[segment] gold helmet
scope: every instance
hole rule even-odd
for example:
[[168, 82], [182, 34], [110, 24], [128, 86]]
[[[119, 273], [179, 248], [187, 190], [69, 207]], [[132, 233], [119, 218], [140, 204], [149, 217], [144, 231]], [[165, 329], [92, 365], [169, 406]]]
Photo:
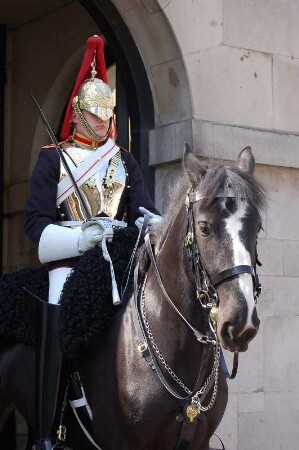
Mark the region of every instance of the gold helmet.
[[81, 86], [77, 96], [74, 97], [72, 104], [76, 112], [76, 108], [90, 112], [104, 121], [109, 119], [113, 116], [113, 112], [114, 104], [110, 87], [106, 83], [101, 80], [97, 78], [93, 78], [83, 82]]
[[104, 55], [104, 43], [101, 37], [94, 35], [87, 40], [86, 49], [81, 66], [78, 77], [72, 92], [66, 112], [64, 121], [61, 133], [61, 137], [65, 139], [70, 136], [71, 126], [71, 112], [73, 108], [87, 134], [93, 139], [99, 141], [104, 140], [110, 132], [110, 127], [106, 136], [99, 136], [91, 129], [84, 116], [82, 111], [87, 111], [105, 121], [111, 119], [113, 115], [114, 104], [111, 90], [107, 83], [107, 76]]

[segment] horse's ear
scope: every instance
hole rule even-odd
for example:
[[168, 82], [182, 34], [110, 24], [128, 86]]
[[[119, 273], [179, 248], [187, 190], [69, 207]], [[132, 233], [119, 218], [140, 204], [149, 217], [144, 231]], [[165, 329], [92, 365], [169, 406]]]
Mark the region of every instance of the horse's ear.
[[238, 166], [242, 171], [250, 173], [252, 175], [254, 171], [255, 167], [255, 160], [251, 150], [251, 146], [246, 146], [240, 153], [238, 159]]
[[197, 185], [202, 176], [206, 173], [206, 170], [203, 168], [198, 159], [193, 153], [190, 147], [187, 143], [184, 144], [183, 165], [184, 171], [187, 173], [192, 185], [194, 186]]

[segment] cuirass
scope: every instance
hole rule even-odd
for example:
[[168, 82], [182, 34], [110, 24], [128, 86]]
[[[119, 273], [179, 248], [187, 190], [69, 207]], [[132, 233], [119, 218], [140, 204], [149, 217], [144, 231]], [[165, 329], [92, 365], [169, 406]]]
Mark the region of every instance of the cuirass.
[[[120, 150], [109, 160], [108, 164], [104, 164], [97, 173], [93, 175], [79, 187], [81, 194], [92, 217], [104, 215], [114, 219], [117, 213], [121, 197], [126, 185], [126, 171]], [[72, 192], [59, 206], [59, 214], [61, 219], [65, 221], [84, 221], [86, 218], [76, 192]], [[82, 162], [82, 158], [78, 149], [72, 147], [66, 149], [68, 162], [74, 167]], [[60, 180], [66, 174], [62, 164], [61, 166]]]

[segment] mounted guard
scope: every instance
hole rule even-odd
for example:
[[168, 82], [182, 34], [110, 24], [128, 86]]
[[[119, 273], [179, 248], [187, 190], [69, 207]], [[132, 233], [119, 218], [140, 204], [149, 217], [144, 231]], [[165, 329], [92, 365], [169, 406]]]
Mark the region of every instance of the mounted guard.
[[[255, 163], [250, 147], [243, 149], [235, 164], [212, 161], [202, 161], [186, 146], [183, 158], [183, 176], [179, 178], [161, 226], [146, 236], [144, 246], [136, 260], [134, 293], [130, 296], [126, 308], [114, 308], [117, 312], [106, 336], [105, 346], [100, 339], [86, 343], [86, 334], [74, 343], [70, 331], [91, 332], [102, 318], [99, 307], [106, 291], [111, 306], [111, 281], [114, 304], [120, 301], [115, 279], [121, 280], [130, 259], [116, 271], [117, 249], [126, 247], [131, 229], [123, 230], [124, 225], [153, 226], [161, 220], [145, 189], [139, 167], [131, 154], [119, 148], [111, 136], [113, 123], [112, 106], [103, 68], [103, 42], [96, 36], [87, 41], [87, 50], [67, 111], [62, 134], [64, 141], [59, 146], [47, 126], [53, 145], [43, 148], [32, 175], [30, 193], [26, 208], [26, 233], [38, 247], [40, 259], [48, 269], [25, 269], [14, 274], [5, 274], [0, 281], [0, 334], [8, 343], [0, 355], [0, 388], [4, 389], [26, 419], [34, 450], [60, 450], [64, 432], [61, 428], [57, 444], [52, 445], [52, 429], [62, 362], [61, 348], [64, 356], [72, 358], [84, 355], [78, 363], [93, 421], [90, 439], [95, 449], [208, 450], [210, 440], [224, 413], [227, 401], [227, 369], [221, 353], [221, 346], [233, 352], [245, 352], [260, 327], [255, 303], [260, 291], [256, 267], [259, 263], [257, 253], [257, 237], [262, 226], [261, 213], [266, 203], [264, 190], [253, 174]], [[26, 337], [26, 308], [23, 286], [38, 297], [30, 297], [31, 311], [35, 325], [35, 368], [32, 340]], [[79, 408], [88, 409], [84, 393], [80, 390], [79, 397], [69, 399]], [[74, 314], [64, 316], [66, 334], [59, 328], [61, 341], [59, 346], [57, 318], [70, 311]], [[68, 448], [86, 448], [81, 439], [70, 441]], [[32, 376], [35, 369], [35, 408], [33, 413]], [[82, 301], [82, 292], [94, 301], [90, 306]], [[47, 297], [49, 273], [49, 302], [39, 300]], [[108, 269], [103, 282], [104, 264]], [[70, 356], [70, 346], [76, 354]], [[87, 317], [79, 314], [88, 311]]]
[[[257, 333], [259, 326], [256, 303], [260, 288], [256, 271], [257, 257], [257, 236], [262, 227], [261, 212], [265, 205], [265, 195], [262, 187], [253, 175], [255, 162], [249, 146], [241, 152], [236, 165], [216, 161], [201, 162], [187, 147], [183, 159], [183, 177], [179, 179], [161, 226], [146, 236], [145, 243], [138, 256], [134, 275], [139, 281], [125, 308], [114, 307], [115, 315], [105, 339], [105, 346], [96, 329], [96, 338], [86, 346], [86, 331], [89, 335], [103, 318], [99, 308], [105, 295], [102, 288], [111, 284], [110, 269], [98, 247], [82, 254], [68, 278], [62, 292], [60, 306], [40, 301], [33, 301], [33, 309], [48, 327], [36, 326], [37, 379], [36, 411], [42, 419], [33, 420], [33, 393], [34, 351], [31, 340], [26, 338], [26, 317], [27, 311], [23, 286], [41, 298], [47, 297], [48, 283], [41, 287], [41, 279], [48, 279], [45, 269], [25, 269], [16, 273], [4, 275], [0, 281], [0, 334], [8, 343], [0, 355], [0, 385], [27, 421], [30, 441], [31, 435], [35, 441], [34, 449], [51, 449], [51, 425], [55, 400], [60, 363], [55, 313], [61, 308], [61, 314], [68, 326], [62, 331], [60, 326], [61, 348], [64, 356], [78, 359], [76, 363], [84, 384], [86, 395], [81, 390], [78, 397], [68, 397], [76, 411], [84, 414], [85, 424], [90, 427], [89, 439], [95, 449], [208, 450], [210, 440], [224, 413], [227, 401], [227, 370], [221, 355], [221, 346], [233, 352], [246, 351], [249, 343]], [[107, 244], [116, 270], [118, 263], [117, 248], [126, 247], [130, 230], [115, 229], [112, 244]], [[68, 428], [66, 447], [75, 449], [90, 448], [84, 436], [74, 440], [75, 427]], [[120, 283], [129, 260], [114, 273]], [[60, 450], [64, 432], [63, 427], [54, 448]], [[52, 357], [46, 366], [38, 358], [46, 355]], [[110, 286], [107, 304], [112, 307]], [[82, 303], [82, 287], [88, 294]], [[77, 329], [74, 346], [72, 331]], [[86, 301], [92, 298], [94, 303], [88, 306]], [[68, 425], [67, 412], [63, 424]], [[77, 356], [70, 355], [70, 346]], [[94, 280], [100, 289], [94, 290]], [[55, 377], [49, 376], [48, 366]]]
[[78, 77], [70, 97], [64, 120], [61, 135], [64, 141], [58, 144], [50, 131], [53, 144], [42, 148], [30, 179], [30, 192], [26, 207], [25, 232], [31, 241], [37, 245], [40, 262], [47, 265], [49, 276], [49, 294], [48, 303], [33, 298], [31, 308], [34, 312], [35, 320], [36, 379], [35, 394], [36, 435], [33, 450], [52, 450], [51, 432], [56, 406], [62, 360], [58, 337], [57, 321], [60, 309], [59, 303], [63, 287], [77, 260], [88, 250], [101, 245], [104, 257], [110, 264], [112, 284], [113, 303], [117, 305], [120, 301], [112, 262], [107, 248], [106, 241], [112, 242], [114, 230], [132, 225], [137, 221], [137, 227], [142, 225], [144, 212], [149, 215], [149, 226], [162, 220], [154, 206], [145, 187], [141, 171], [132, 154], [119, 147], [112, 137], [115, 132], [113, 95], [107, 82], [103, 40], [96, 35], [87, 40], [87, 45]]

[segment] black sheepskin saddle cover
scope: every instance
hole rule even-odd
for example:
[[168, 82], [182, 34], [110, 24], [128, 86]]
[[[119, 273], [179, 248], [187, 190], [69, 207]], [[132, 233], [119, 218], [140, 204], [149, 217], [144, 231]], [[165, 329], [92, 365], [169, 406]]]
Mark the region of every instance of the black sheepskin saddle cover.
[[[67, 358], [76, 358], [81, 356], [95, 341], [103, 339], [112, 322], [113, 318], [118, 306], [113, 306], [111, 291], [111, 282], [110, 265], [103, 257], [101, 250], [97, 247], [87, 252], [81, 256], [67, 280], [62, 291], [59, 329], [62, 352]], [[33, 344], [33, 332], [26, 301], [26, 289], [43, 300], [47, 300], [48, 292], [48, 271], [43, 267], [39, 269], [26, 268], [17, 272], [3, 275], [0, 279], [0, 338], [15, 343]], [[115, 231], [112, 243], [107, 244], [108, 249], [113, 263], [117, 284], [120, 292], [126, 270], [138, 236], [138, 231], [135, 227]]]

